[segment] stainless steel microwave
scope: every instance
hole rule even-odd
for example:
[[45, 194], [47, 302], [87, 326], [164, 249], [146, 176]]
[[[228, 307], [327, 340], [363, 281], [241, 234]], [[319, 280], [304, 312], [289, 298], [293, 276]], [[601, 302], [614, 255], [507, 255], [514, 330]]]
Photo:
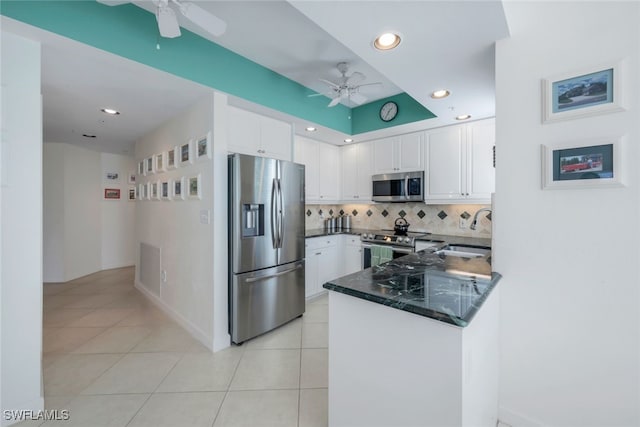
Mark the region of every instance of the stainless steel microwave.
[[372, 175], [372, 200], [376, 202], [395, 202], [424, 201], [424, 171]]

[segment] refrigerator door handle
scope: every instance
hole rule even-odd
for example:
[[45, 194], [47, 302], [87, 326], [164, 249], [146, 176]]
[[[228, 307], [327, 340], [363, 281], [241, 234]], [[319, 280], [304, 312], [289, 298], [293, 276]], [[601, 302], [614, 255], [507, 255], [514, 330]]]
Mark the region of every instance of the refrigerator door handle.
[[278, 208], [278, 217], [279, 221], [278, 238], [279, 242], [277, 247], [282, 248], [284, 231], [284, 204], [283, 199], [281, 181], [278, 177], [277, 189], [278, 187], [278, 199], [279, 203]]
[[272, 183], [271, 198], [271, 227], [272, 245], [274, 249], [279, 247], [279, 242], [277, 218], [277, 178], [274, 178]]
[[245, 279], [246, 284], [247, 283], [251, 283], [259, 281], [266, 280], [288, 274], [295, 271], [296, 270], [301, 268], [302, 266], [303, 265], [299, 264], [298, 265], [290, 269], [285, 270], [271, 275], [266, 276], [256, 277]]

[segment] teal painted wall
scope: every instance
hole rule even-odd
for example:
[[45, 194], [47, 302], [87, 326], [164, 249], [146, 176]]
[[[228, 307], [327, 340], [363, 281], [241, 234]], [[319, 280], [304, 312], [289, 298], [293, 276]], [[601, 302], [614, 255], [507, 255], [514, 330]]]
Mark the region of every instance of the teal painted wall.
[[[416, 101], [406, 93], [402, 93], [388, 98], [375, 101], [352, 109], [352, 130], [353, 134], [357, 134], [376, 130], [395, 126], [436, 117], [435, 115]], [[380, 119], [379, 111], [382, 105], [388, 101], [394, 101], [398, 106], [398, 114], [391, 122], [385, 122]]]
[[287, 78], [214, 43], [183, 29], [181, 37], [173, 39], [160, 39], [161, 50], [155, 49], [159, 38], [154, 15], [131, 4], [112, 7], [89, 1], [13, 1], [1, 0], [0, 5], [0, 14], [164, 71], [265, 106], [348, 134], [355, 134], [433, 117], [432, 113], [405, 94], [392, 97], [399, 100], [400, 112], [397, 118], [389, 124], [381, 121], [376, 113], [371, 120], [371, 112], [384, 102], [378, 101], [352, 109], [340, 104], [332, 108], [327, 108], [329, 99], [325, 97], [308, 97], [313, 91]]

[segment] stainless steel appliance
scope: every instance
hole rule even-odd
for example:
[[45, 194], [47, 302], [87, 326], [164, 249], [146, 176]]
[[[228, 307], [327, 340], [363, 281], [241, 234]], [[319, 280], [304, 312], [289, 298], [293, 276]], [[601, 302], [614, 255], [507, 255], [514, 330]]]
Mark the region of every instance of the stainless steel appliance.
[[372, 200], [376, 202], [396, 202], [419, 201], [424, 201], [424, 171], [419, 171], [415, 172], [410, 172], [372, 175]]
[[364, 233], [361, 235], [362, 247], [362, 269], [371, 267], [371, 247], [375, 245], [384, 246], [389, 246], [393, 252], [393, 259], [415, 252], [415, 242], [417, 237], [421, 237], [429, 234], [424, 232], [406, 232], [399, 234], [393, 230], [381, 230], [376, 232]]
[[233, 343], [240, 343], [275, 328], [305, 313], [305, 271], [304, 166], [290, 162], [233, 153], [228, 159], [229, 173], [229, 329]]

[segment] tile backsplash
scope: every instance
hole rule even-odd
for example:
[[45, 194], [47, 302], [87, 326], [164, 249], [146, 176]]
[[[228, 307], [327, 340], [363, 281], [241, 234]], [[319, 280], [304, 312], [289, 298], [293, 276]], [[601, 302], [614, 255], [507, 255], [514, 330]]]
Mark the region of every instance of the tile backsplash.
[[[369, 204], [313, 205], [306, 205], [306, 229], [324, 228], [324, 219], [343, 214], [350, 214], [352, 228], [380, 229], [393, 229], [395, 221], [398, 217], [402, 217], [410, 224], [409, 231], [424, 231], [436, 234], [479, 237], [491, 237], [492, 229], [491, 212], [482, 212], [479, 217], [476, 230], [469, 229], [473, 215], [481, 208], [490, 208], [490, 205], [429, 205], [422, 203], [374, 203]], [[460, 228], [460, 219], [464, 219], [466, 223], [466, 228]]]

